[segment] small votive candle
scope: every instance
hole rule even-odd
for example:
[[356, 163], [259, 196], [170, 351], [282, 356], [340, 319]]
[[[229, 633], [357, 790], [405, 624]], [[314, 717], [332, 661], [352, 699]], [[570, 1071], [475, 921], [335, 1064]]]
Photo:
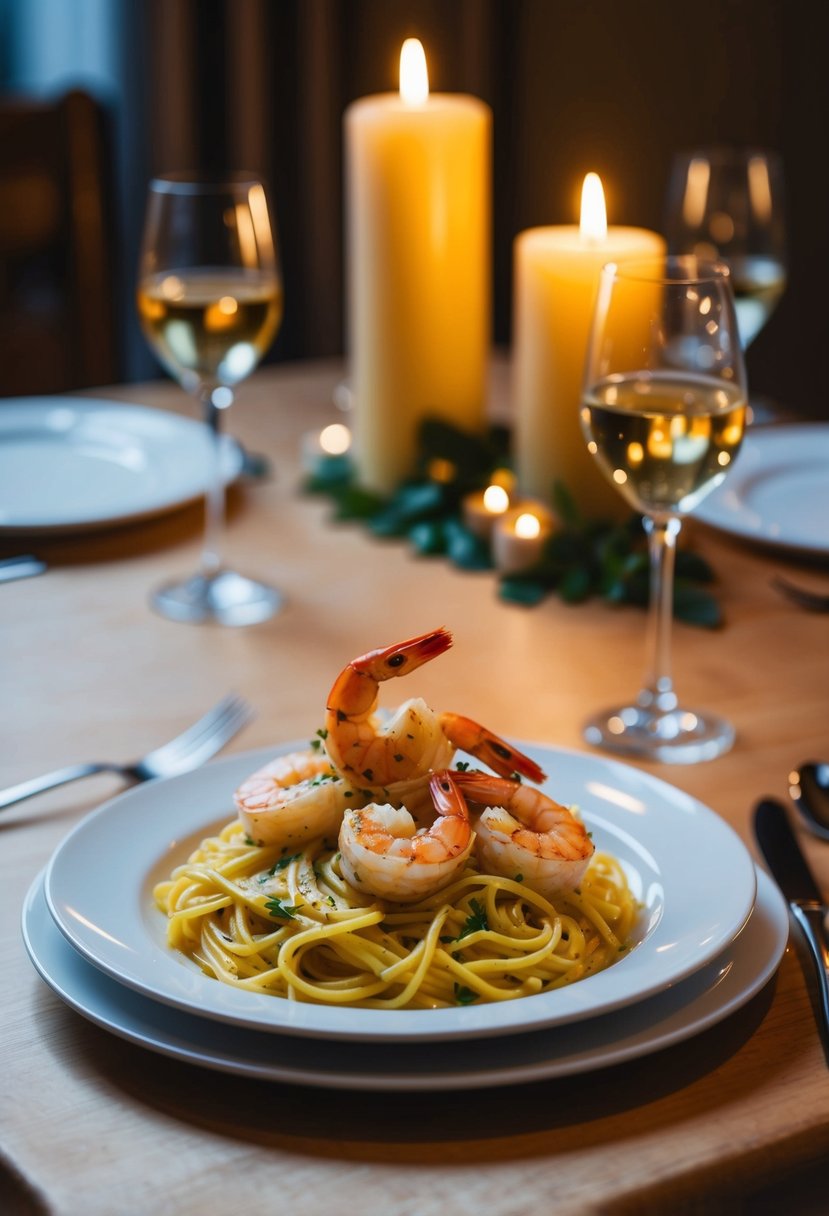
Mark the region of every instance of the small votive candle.
[[351, 432], [343, 423], [333, 423], [323, 428], [321, 432], [309, 432], [303, 435], [301, 443], [301, 462], [305, 472], [314, 473], [323, 459], [345, 455], [349, 451], [351, 444]]
[[542, 503], [528, 502], [514, 507], [499, 518], [492, 533], [492, 557], [497, 570], [502, 574], [513, 574], [523, 572], [538, 563], [542, 556], [545, 544], [553, 531], [553, 516]]
[[489, 539], [492, 534], [495, 523], [508, 509], [510, 505], [509, 494], [503, 486], [493, 483], [484, 490], [471, 493], [464, 498], [462, 506], [463, 519], [467, 528], [481, 539]]

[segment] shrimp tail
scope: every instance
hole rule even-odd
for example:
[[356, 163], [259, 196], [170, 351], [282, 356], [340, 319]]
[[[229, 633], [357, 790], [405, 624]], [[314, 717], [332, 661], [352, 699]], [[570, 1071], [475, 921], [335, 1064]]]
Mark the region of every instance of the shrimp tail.
[[517, 773], [536, 783], [541, 783], [546, 780], [546, 774], [534, 760], [485, 727], [471, 719], [448, 711], [440, 716], [440, 724], [447, 737], [454, 746], [473, 755], [503, 777], [512, 779]]

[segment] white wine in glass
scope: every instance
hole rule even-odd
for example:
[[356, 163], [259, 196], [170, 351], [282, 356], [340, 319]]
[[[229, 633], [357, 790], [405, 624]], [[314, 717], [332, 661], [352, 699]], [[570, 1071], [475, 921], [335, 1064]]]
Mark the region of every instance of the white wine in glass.
[[682, 520], [727, 474], [741, 446], [746, 422], [747, 387], [730, 274], [725, 264], [703, 262], [695, 256], [667, 257], [609, 264], [602, 269], [587, 357], [580, 421], [587, 446], [612, 484], [643, 517], [650, 551], [650, 666], [636, 700], [600, 712], [585, 726], [585, 739], [596, 746], [668, 763], [691, 763], [712, 758], [732, 746], [735, 730], [724, 718], [681, 705], [673, 688], [670, 645], [675, 547]]
[[787, 275], [786, 232], [783, 167], [779, 155], [771, 150], [728, 147], [711, 147], [677, 154], [673, 159], [667, 194], [666, 234], [670, 253], [692, 253], [709, 260], [719, 259], [729, 264], [741, 339], [746, 350], [770, 318], [785, 290]]
[[278, 610], [281, 600], [277, 589], [223, 567], [219, 539], [224, 519], [224, 487], [221, 469], [220, 422], [223, 411], [234, 402], [233, 387], [253, 371], [279, 331], [283, 308], [282, 285], [273, 228], [263, 185], [252, 178], [212, 183], [176, 176], [153, 179], [149, 188], [137, 292], [137, 308], [143, 331], [163, 365], [185, 390], [201, 402], [211, 439], [212, 469], [205, 502], [205, 533], [200, 570], [191, 576], [156, 590], [151, 601], [160, 614], [179, 621], [215, 620], [224, 624], [243, 625], [265, 620]]

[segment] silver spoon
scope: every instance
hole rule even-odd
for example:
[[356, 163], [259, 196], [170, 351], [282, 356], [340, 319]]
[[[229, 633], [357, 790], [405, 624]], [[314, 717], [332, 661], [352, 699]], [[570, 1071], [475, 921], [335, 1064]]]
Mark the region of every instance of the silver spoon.
[[789, 774], [789, 794], [806, 822], [814, 833], [829, 841], [829, 764], [811, 761], [803, 764]]

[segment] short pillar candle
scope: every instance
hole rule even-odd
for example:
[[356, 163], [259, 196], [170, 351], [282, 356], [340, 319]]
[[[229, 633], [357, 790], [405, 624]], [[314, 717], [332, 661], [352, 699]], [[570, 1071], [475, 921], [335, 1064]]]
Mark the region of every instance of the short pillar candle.
[[492, 556], [496, 569], [503, 575], [520, 573], [538, 564], [543, 556], [545, 546], [554, 531], [554, 519], [552, 514], [541, 502], [524, 503], [513, 507], [497, 520], [492, 535]]

